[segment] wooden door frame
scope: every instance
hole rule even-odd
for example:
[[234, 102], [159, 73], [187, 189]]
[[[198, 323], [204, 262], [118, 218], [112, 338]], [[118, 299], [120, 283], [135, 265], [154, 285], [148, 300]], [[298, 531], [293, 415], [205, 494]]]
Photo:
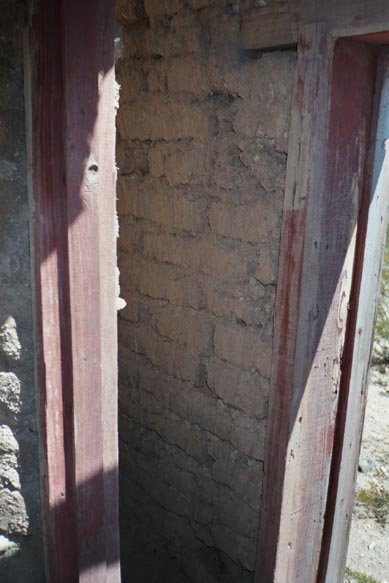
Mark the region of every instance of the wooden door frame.
[[344, 570], [365, 404], [367, 379], [386, 223], [388, 198], [383, 196], [383, 178], [388, 176], [382, 143], [389, 130], [387, 119], [387, 57], [381, 54], [381, 46], [389, 43], [389, 6], [381, 0], [333, 0], [323, 3], [306, 0], [289, 0], [243, 14], [242, 43], [246, 49], [266, 50], [298, 44], [298, 59], [292, 109], [276, 309], [265, 466], [265, 475], [255, 578], [257, 583], [332, 583], [341, 579]]
[[26, 43], [26, 105], [29, 136], [29, 169], [31, 220], [31, 249], [35, 302], [35, 338], [41, 456], [43, 527], [46, 552], [47, 580], [51, 582], [116, 583], [120, 582], [118, 516], [118, 438], [117, 433], [116, 230], [115, 106], [114, 53], [114, 0], [32, 0], [29, 4], [29, 18]]
[[[358, 446], [353, 447], [351, 463], [343, 464], [350, 436], [359, 439], [365, 399], [361, 398], [353, 409], [353, 392], [364, 390], [372, 328], [365, 320], [366, 290], [378, 290], [379, 248], [370, 259], [377, 219], [386, 215], [379, 187], [370, 200], [369, 170], [362, 164], [368, 157], [370, 129], [376, 124], [368, 111], [373, 49], [367, 49], [367, 43], [386, 43], [389, 26], [389, 8], [386, 0], [291, 0], [243, 14], [242, 45], [249, 50], [291, 45], [299, 39], [299, 54], [290, 137], [286, 195], [283, 222], [265, 474], [264, 506], [261, 517], [256, 582], [333, 582], [328, 573], [341, 573], [345, 558], [331, 541], [342, 542], [347, 536], [352, 496], [348, 480], [355, 468]], [[33, 3], [28, 34], [31, 222], [34, 277], [36, 344], [42, 451], [44, 518], [48, 581], [66, 579], [92, 583], [118, 583], [117, 435], [115, 181], [114, 156], [115, 147], [113, 49], [114, 0], [38, 0]], [[336, 38], [354, 36], [355, 50], [364, 62], [363, 75], [369, 85], [359, 106], [365, 120], [356, 125], [355, 111], [348, 116], [346, 132], [337, 137], [336, 99], [345, 99], [344, 92], [334, 92], [336, 72], [348, 72], [344, 62], [336, 65]], [[327, 166], [332, 163], [335, 177], [340, 175], [335, 156], [361, 128], [362, 133], [348, 163], [348, 188], [356, 198], [344, 196], [341, 208], [331, 209], [335, 192]], [[336, 237], [340, 237], [344, 262], [321, 272], [317, 267], [335, 258]], [[345, 233], [331, 229], [333, 212], [346, 219]], [[357, 357], [362, 353], [366, 367], [361, 382]], [[381, 221], [379, 235], [383, 239], [385, 221]], [[318, 396], [318, 382], [324, 388]], [[356, 419], [358, 431], [351, 426]]]
[[353, 507], [356, 477], [365, 413], [369, 371], [380, 290], [382, 261], [385, 248], [389, 209], [389, 53], [386, 49], [381, 51], [378, 64], [375, 112], [377, 118], [374, 122], [365, 179], [365, 191], [361, 203], [351, 299], [349, 321], [343, 356], [343, 367], [332, 462], [326, 510], [327, 525], [323, 536], [319, 581], [329, 583], [342, 580], [347, 556], [347, 547]]

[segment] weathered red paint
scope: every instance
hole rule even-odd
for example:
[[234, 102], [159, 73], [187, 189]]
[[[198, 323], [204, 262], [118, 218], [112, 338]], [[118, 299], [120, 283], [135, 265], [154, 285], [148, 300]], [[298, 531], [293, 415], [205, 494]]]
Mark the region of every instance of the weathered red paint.
[[[368, 226], [373, 233], [377, 248], [382, 248], [385, 231], [385, 213], [386, 201], [379, 202], [379, 195], [375, 195], [382, 208], [380, 215], [371, 217], [373, 170], [375, 164], [378, 114], [380, 110], [382, 83], [385, 74], [387, 83], [389, 62], [386, 56], [385, 73], [380, 54], [378, 71], [376, 75], [375, 94], [372, 116], [369, 149], [364, 176], [363, 190], [358, 223], [358, 231], [352, 289], [349, 310], [349, 320], [342, 362], [342, 374], [330, 480], [327, 502], [325, 529], [323, 539], [319, 577], [318, 582], [337, 580], [342, 577], [345, 565], [347, 548], [345, 536], [350, 527], [356, 469], [364, 414], [369, 351], [371, 347], [375, 306], [377, 301], [379, 281], [378, 273], [381, 262], [380, 254], [372, 257], [369, 250], [369, 268], [375, 271], [376, 282], [369, 281], [372, 290], [364, 293], [368, 298], [370, 314], [366, 305], [360, 306], [361, 290], [366, 257], [365, 253], [367, 245]], [[359, 341], [364, 343], [365, 373], [364, 378], [358, 378], [358, 383], [352, 386], [353, 360], [360, 358], [360, 354], [355, 354], [356, 337]], [[335, 532], [338, 538], [338, 531], [343, 542], [342, 548], [334, 548], [332, 539]], [[357, 321], [366, 319], [365, 330], [357, 326]], [[378, 218], [383, 223], [378, 226], [370, 223]], [[352, 432], [352, 447], [349, 447], [347, 441], [350, 437], [350, 429]], [[346, 486], [340, 482], [341, 474]], [[350, 428], [350, 417], [354, 419]], [[377, 148], [383, 148], [380, 143]], [[342, 503], [338, 504], [341, 496]]]
[[[114, 2], [110, 0], [62, 1], [42, 0], [33, 6], [30, 31], [31, 85], [31, 159], [33, 251], [36, 305], [37, 366], [41, 405], [41, 436], [44, 473], [44, 497], [45, 537], [49, 581], [116, 583], [120, 580], [118, 552], [116, 389], [115, 231], [115, 180], [114, 149], [115, 141], [114, 80]], [[103, 355], [103, 345], [106, 340], [111, 344]], [[108, 433], [105, 413], [111, 425]]]
[[[300, 42], [289, 151], [286, 204], [283, 222], [279, 279], [277, 297], [266, 454], [264, 494], [259, 537], [259, 552], [256, 573], [258, 583], [293, 581], [316, 583], [320, 557], [341, 374], [340, 364], [345, 340], [355, 253], [355, 237], [364, 173], [364, 163], [369, 139], [377, 57], [375, 49], [352, 41], [339, 41], [334, 50], [323, 26], [307, 29]], [[294, 153], [303, 150], [297, 159]]]
[[362, 42], [367, 44], [371, 44], [378, 45], [381, 49], [381, 47], [389, 44], [389, 31], [383, 31], [375, 33], [368, 34], [364, 34], [358, 35], [351, 37], [351, 40]]
[[[271, 408], [272, 414], [267, 433], [267, 456], [263, 505], [261, 513], [262, 527], [260, 531], [258, 543], [259, 553], [256, 570], [257, 581], [270, 581], [275, 564], [269, 560], [274, 554], [274, 550], [277, 544], [280, 519], [280, 501], [283, 489], [285, 466], [285, 451], [283, 446], [287, 441], [289, 431], [288, 424], [284, 422], [284, 412], [288, 409], [290, 402], [289, 384], [293, 368], [295, 347], [290, 341], [290, 337], [296, 335], [297, 319], [300, 297], [300, 292], [293, 296], [294, 302], [292, 306], [288, 298], [289, 291], [286, 285], [280, 288], [277, 304], [282, 312], [277, 312], [275, 327], [275, 340], [273, 348], [282, 358], [284, 366], [278, 370], [271, 395], [272, 403]], [[301, 269], [303, 249], [303, 241], [298, 236], [302, 231], [305, 220], [305, 209], [294, 211], [288, 211], [284, 213], [282, 232], [282, 244], [286, 252], [281, 255], [279, 269], [281, 276], [290, 282], [296, 289], [300, 290], [301, 280]]]
[[[354, 157], [363, 155], [365, 163], [359, 189], [362, 193], [359, 201], [356, 251], [353, 269], [353, 281], [348, 306], [349, 315], [342, 359], [338, 406], [336, 421], [336, 436], [331, 446], [333, 453], [325, 519], [325, 527], [323, 537], [319, 580], [325, 580], [325, 567], [329, 550], [329, 542], [332, 533], [334, 506], [337, 491], [336, 485], [339, 468], [347, 406], [350, 375], [351, 348], [354, 342], [356, 314], [360, 285], [361, 273], [361, 262], [365, 239], [371, 187], [371, 135], [375, 133], [376, 121], [373, 117], [375, 89], [378, 58], [377, 51], [363, 44], [349, 41], [339, 41], [339, 49], [335, 56], [336, 62], [334, 68], [335, 73], [333, 81], [333, 110], [329, 138], [330, 143], [338, 143], [344, 152], [349, 149], [351, 137], [362, 130], [365, 136], [364, 152], [354, 151]], [[343, 186], [337, 174], [331, 176], [334, 188]], [[358, 115], [365, 127], [359, 128]], [[332, 159], [332, 168], [340, 162]], [[350, 164], [357, 163], [356, 157]], [[359, 114], [364, 111], [364, 118]], [[359, 73], [355, 75], [357, 68]]]

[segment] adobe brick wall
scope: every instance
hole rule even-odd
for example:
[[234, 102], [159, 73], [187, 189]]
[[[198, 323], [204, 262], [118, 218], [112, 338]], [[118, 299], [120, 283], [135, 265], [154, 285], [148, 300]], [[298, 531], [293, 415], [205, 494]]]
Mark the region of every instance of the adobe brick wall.
[[23, 42], [24, 2], [12, 0], [2, 0], [1, 5], [0, 30], [0, 579], [2, 583], [36, 583], [44, 581], [43, 558], [41, 535], [40, 503], [37, 438], [35, 416], [36, 412], [33, 355], [33, 334], [29, 243], [25, 121], [23, 77]]
[[119, 315], [119, 332], [122, 555], [125, 580], [155, 581], [244, 583], [252, 580], [262, 482], [268, 390], [272, 350], [273, 320], [291, 94], [296, 58], [292, 51], [245, 55], [239, 43], [240, 9], [251, 2], [230, 3], [220, 0], [121, 0], [117, 7], [117, 17], [123, 28], [123, 52], [116, 68], [122, 94], [118, 116], [118, 205], [120, 222], [119, 259], [122, 293], [128, 305]]

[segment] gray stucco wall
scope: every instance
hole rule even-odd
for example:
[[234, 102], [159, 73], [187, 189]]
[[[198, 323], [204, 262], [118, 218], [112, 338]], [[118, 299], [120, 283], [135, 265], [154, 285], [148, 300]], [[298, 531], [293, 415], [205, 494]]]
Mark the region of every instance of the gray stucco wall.
[[24, 2], [12, 0], [0, 0], [0, 252], [0, 579], [2, 583], [39, 583], [44, 581], [42, 538], [41, 533], [39, 479], [33, 356], [33, 340], [31, 276], [29, 256], [29, 240], [25, 118], [23, 76], [23, 36]]

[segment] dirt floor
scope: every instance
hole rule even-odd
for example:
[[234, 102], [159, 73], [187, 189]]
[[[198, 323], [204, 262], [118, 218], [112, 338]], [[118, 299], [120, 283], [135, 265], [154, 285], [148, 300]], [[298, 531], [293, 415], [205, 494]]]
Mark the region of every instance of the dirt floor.
[[356, 492], [356, 500], [354, 508], [349, 547], [345, 583], [389, 583], [389, 367], [374, 367], [371, 372], [367, 406], [360, 460]]

